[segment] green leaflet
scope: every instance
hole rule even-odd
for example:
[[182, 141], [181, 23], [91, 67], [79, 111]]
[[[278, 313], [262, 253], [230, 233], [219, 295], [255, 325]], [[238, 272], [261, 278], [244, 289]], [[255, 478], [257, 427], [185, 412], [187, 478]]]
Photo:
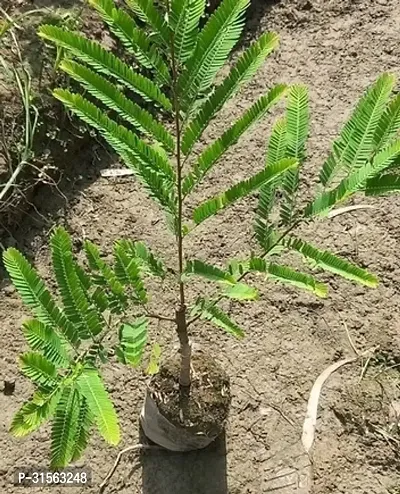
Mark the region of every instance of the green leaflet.
[[84, 339], [95, 336], [101, 332], [105, 323], [96, 308], [91, 306], [88, 294], [82, 285], [79, 277], [76, 271], [76, 263], [73, 257], [72, 250], [72, 243], [69, 235], [63, 228], [57, 227], [50, 239], [54, 271], [65, 309], [65, 314], [78, 330], [81, 338]]
[[143, 355], [144, 349], [147, 343], [148, 319], [142, 317], [131, 323], [126, 323], [121, 326], [119, 333], [119, 338], [120, 344], [116, 351], [118, 356], [123, 363], [132, 365], [133, 367], [137, 367], [140, 363]]
[[279, 40], [278, 36], [274, 33], [265, 33], [245, 51], [224, 81], [211, 94], [202, 105], [198, 113], [190, 123], [186, 129], [182, 139], [182, 152], [187, 155], [192, 149], [214, 116], [221, 110], [224, 105], [239, 89], [244, 84], [253, 76], [268, 55], [278, 46]]
[[81, 457], [83, 452], [86, 448], [90, 437], [90, 432], [93, 421], [93, 417], [91, 413], [87, 404], [86, 399], [80, 396], [80, 406], [79, 415], [77, 421], [77, 426], [75, 432], [75, 437], [73, 450], [72, 461], [77, 461]]
[[77, 331], [73, 324], [67, 319], [57, 306], [54, 300], [35, 270], [31, 266], [22, 254], [13, 248], [9, 248], [3, 254], [3, 261], [8, 273], [23, 301], [32, 311], [36, 318], [41, 322], [53, 328], [57, 328], [73, 347], [79, 347], [79, 336]]
[[243, 283], [238, 283], [235, 279], [245, 272], [243, 271], [239, 273], [233, 270], [231, 264], [229, 267], [229, 271], [225, 271], [217, 267], [198, 260], [187, 261], [183, 277], [184, 280], [191, 275], [196, 275], [212, 281], [220, 282], [223, 287], [222, 294], [226, 297], [238, 300], [254, 300], [258, 298], [258, 294], [257, 290]]
[[122, 285], [127, 285], [133, 288], [138, 301], [145, 304], [147, 301], [147, 295], [146, 290], [140, 276], [139, 264], [135, 258], [128, 255], [125, 250], [123, 245], [117, 242], [114, 246], [115, 268], [115, 274]]
[[76, 382], [80, 393], [85, 397], [87, 404], [102, 437], [109, 443], [116, 446], [120, 440], [120, 432], [118, 418], [113, 404], [109, 397], [102, 380], [96, 369], [90, 368], [85, 368], [82, 373], [78, 378]]
[[286, 131], [286, 156], [295, 158], [301, 162], [304, 158], [305, 152], [305, 145], [308, 137], [309, 127], [309, 101], [308, 88], [304, 85], [297, 84], [290, 87], [289, 92], [285, 123]]
[[346, 279], [357, 282], [366, 286], [374, 288], [377, 286], [378, 282], [377, 278], [363, 269], [327, 251], [320, 250], [301, 240], [293, 237], [289, 237], [284, 240], [284, 245], [289, 249], [297, 251], [307, 258], [313, 261], [315, 265], [325, 270], [341, 276]]
[[[286, 113], [285, 130], [286, 130], [285, 137], [286, 143], [285, 156], [296, 158], [300, 166], [305, 157], [305, 146], [309, 130], [309, 99], [307, 86], [302, 85], [292, 85], [289, 91], [288, 104]], [[296, 204], [296, 199], [299, 183], [300, 176], [299, 174], [300, 170], [299, 167], [286, 173], [282, 180], [283, 201], [281, 207], [281, 220], [284, 225], [291, 225], [294, 219]], [[283, 130], [279, 128], [280, 133]]]
[[[274, 207], [276, 199], [276, 192], [278, 187], [287, 174], [278, 177], [274, 182], [260, 187], [257, 210], [254, 225], [255, 236], [259, 244], [265, 251], [269, 251], [269, 247], [273, 244], [276, 236], [273, 225], [270, 220], [270, 215]], [[266, 168], [275, 164], [282, 160], [286, 156], [287, 144], [286, 133], [287, 131], [286, 118], [281, 118], [273, 126], [267, 149], [266, 162]]]
[[341, 181], [337, 187], [331, 190], [323, 192], [307, 205], [304, 211], [305, 216], [312, 216], [324, 214], [330, 209], [338, 203], [347, 199], [356, 192], [360, 191], [364, 191], [368, 181], [378, 176], [384, 171], [392, 166], [395, 161], [400, 155], [400, 141], [396, 141], [374, 156], [372, 162], [367, 163], [352, 173], [346, 178]]
[[67, 31], [55, 26], [45, 25], [40, 27], [39, 34], [42, 38], [51, 41], [57, 45], [69, 51], [76, 57], [89, 65], [99, 72], [112, 77], [147, 100], [157, 103], [167, 110], [172, 110], [172, 105], [169, 99], [165, 96], [157, 85], [149, 79], [133, 71], [129, 66], [99, 44], [75, 33]]
[[60, 65], [60, 68], [74, 79], [79, 82], [87, 89], [89, 93], [97, 98], [109, 108], [115, 111], [125, 120], [138, 130], [153, 138], [164, 145], [169, 151], [173, 151], [175, 146], [174, 140], [171, 134], [165, 129], [163, 125], [157, 122], [151, 114], [129, 99], [112, 83], [95, 72], [78, 63], [68, 60], [63, 60]]
[[189, 260], [186, 264], [182, 279], [184, 280], [193, 275], [200, 276], [209, 280], [214, 281], [231, 284], [235, 284], [235, 279], [228, 273], [222, 270], [217, 267], [199, 260]]
[[58, 381], [57, 370], [55, 365], [41, 354], [37, 352], [26, 352], [19, 357], [21, 372], [34, 382], [35, 384], [45, 386], [56, 386]]
[[99, 131], [110, 145], [119, 153], [126, 163], [140, 178], [150, 195], [172, 214], [175, 214], [176, 204], [173, 187], [175, 180], [175, 174], [168, 160], [154, 148], [140, 139], [132, 132], [109, 118], [94, 105], [80, 95], [71, 93], [65, 90], [57, 90], [52, 94], [83, 120]]
[[267, 268], [268, 278], [309, 291], [320, 297], [325, 298], [328, 294], [328, 289], [326, 285], [318, 282], [310, 275], [296, 271], [289, 267], [270, 263]]
[[193, 213], [193, 218], [196, 224], [200, 224], [201, 223], [211, 216], [254, 191], [262, 185], [265, 185], [272, 182], [278, 177], [290, 169], [297, 167], [297, 161], [294, 159], [285, 159], [265, 169], [252, 177], [237, 184], [218, 196], [208, 200], [196, 208]]
[[148, 69], [154, 70], [158, 80], [162, 84], [170, 84], [170, 78], [169, 70], [156, 46], [150, 42], [149, 36], [141, 29], [137, 25], [131, 17], [124, 10], [116, 8], [113, 0], [89, 0], [89, 2], [100, 14], [103, 19], [108, 25], [113, 33], [118, 37], [129, 52], [132, 53], [141, 64]]
[[266, 167], [276, 163], [282, 159], [286, 156], [287, 144], [287, 125], [286, 118], [284, 117], [277, 120], [273, 126], [267, 148], [266, 161]]
[[94, 105], [78, 94], [73, 94], [66, 90], [59, 89], [54, 92], [54, 96], [65, 104], [69, 108], [101, 132], [114, 148], [117, 152], [121, 151], [129, 153], [135, 157], [138, 161], [136, 171], [140, 176], [142, 169], [141, 165], [149, 168], [159, 175], [168, 183], [172, 185], [175, 181], [175, 174], [168, 160], [153, 147], [150, 146], [142, 140], [137, 137], [134, 133], [110, 119]]
[[171, 38], [171, 33], [170, 29], [168, 25], [161, 15], [161, 13], [155, 8], [153, 0], [126, 0], [126, 2], [132, 10], [141, 20], [149, 25], [153, 30], [163, 41], [168, 46], [170, 42]]
[[66, 387], [63, 391], [60, 399], [58, 403], [52, 423], [51, 440], [51, 468], [62, 468], [68, 465], [72, 459], [74, 451], [77, 430], [79, 425], [80, 405], [81, 402], [77, 390], [73, 387]]
[[137, 258], [141, 260], [142, 266], [147, 270], [145, 271], [157, 277], [165, 278], [166, 274], [166, 269], [162, 261], [156, 258], [152, 252], [148, 248], [145, 243], [139, 241], [134, 243], [134, 250]]
[[159, 366], [161, 355], [161, 348], [159, 344], [155, 342], [152, 348], [152, 349], [148, 366], [146, 370], [146, 374], [150, 375], [154, 375], [158, 373], [159, 371]]
[[390, 174], [380, 176], [367, 180], [365, 191], [365, 196], [375, 196], [384, 195], [400, 191], [400, 175]]
[[140, 268], [142, 272], [148, 274], [162, 278], [165, 278], [166, 274], [166, 269], [163, 262], [156, 257], [147, 246], [144, 242], [137, 241], [135, 242], [126, 239], [122, 239], [117, 242], [128, 256], [135, 258], [138, 263]]
[[115, 273], [101, 257], [98, 247], [87, 239], [83, 246], [90, 268], [95, 273], [94, 282], [99, 284], [105, 289], [94, 294], [94, 298], [98, 300], [99, 304], [110, 305], [110, 310], [113, 312], [119, 312], [126, 307], [127, 299], [124, 286], [118, 279]]
[[229, 333], [238, 338], [243, 338], [245, 335], [243, 330], [237, 324], [232, 321], [228, 315], [213, 302], [202, 298], [198, 298], [191, 312], [192, 316], [199, 316], [200, 318], [211, 322], [218, 327], [220, 327]]
[[37, 430], [48, 418], [52, 416], [60, 398], [62, 392], [62, 388], [56, 388], [56, 389], [46, 394], [39, 391], [35, 393], [30, 401], [26, 402], [14, 416], [10, 428], [10, 433], [17, 437], [23, 437]]
[[201, 181], [214, 165], [232, 145], [236, 143], [243, 133], [259, 120], [264, 117], [271, 107], [281, 99], [286, 90], [286, 86], [281, 84], [275, 86], [265, 95], [260, 98], [246, 111], [242, 117], [219, 138], [202, 152], [197, 162], [190, 173], [184, 179], [182, 188], [184, 196], [187, 196]]
[[170, 22], [174, 35], [174, 53], [176, 58], [181, 65], [191, 56], [195, 47], [199, 24], [200, 19], [204, 12], [206, 4], [206, 0], [172, 0], [171, 3], [170, 18]]
[[395, 76], [391, 74], [382, 74], [377, 80], [375, 84], [369, 88], [358, 104], [352, 115], [343, 128], [339, 137], [333, 144], [333, 150], [324, 164], [320, 172], [320, 182], [327, 187], [332, 180], [343, 168], [351, 173], [361, 167], [369, 160], [374, 149], [374, 145], [378, 143], [380, 131], [378, 125], [385, 125], [381, 119], [394, 87], [396, 80]]
[[257, 300], [259, 297], [258, 290], [246, 284], [242, 283], [236, 283], [231, 286], [226, 286], [223, 291], [223, 295], [229, 298], [242, 301], [249, 300]]
[[374, 139], [374, 149], [377, 151], [382, 149], [395, 137], [398, 132], [400, 128], [400, 94], [398, 94], [389, 104], [386, 108], [379, 121], [375, 132]]
[[195, 49], [192, 56], [187, 60], [185, 69], [182, 73], [178, 81], [178, 94], [187, 104], [182, 108], [186, 110], [190, 109], [193, 103], [201, 91], [205, 91], [212, 83], [216, 74], [226, 61], [229, 54], [238, 40], [242, 31], [244, 24], [244, 14], [249, 4], [249, 0], [223, 0], [216, 11], [211, 15], [206, 24], [198, 36]]
[[63, 339], [50, 327], [37, 320], [29, 320], [24, 322], [22, 329], [26, 340], [32, 350], [37, 350], [42, 352], [43, 356], [51, 362], [57, 367], [66, 367], [71, 360], [68, 354], [68, 343]]

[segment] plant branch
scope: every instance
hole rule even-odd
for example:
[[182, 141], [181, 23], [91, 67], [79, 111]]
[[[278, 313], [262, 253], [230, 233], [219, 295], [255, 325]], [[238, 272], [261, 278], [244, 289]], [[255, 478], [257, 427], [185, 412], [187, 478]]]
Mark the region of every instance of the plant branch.
[[[259, 257], [265, 258], [275, 247], [281, 243], [284, 238], [300, 224], [303, 218], [301, 218], [295, 222], [281, 234], [277, 240]], [[202, 315], [197, 315], [192, 319], [187, 322], [188, 327], [199, 319]], [[249, 275], [251, 271], [245, 271], [236, 281], [239, 282]], [[214, 306], [224, 298], [221, 294], [212, 304]]]
[[162, 321], [176, 322], [175, 321], [175, 319], [173, 318], [168, 317], [159, 315], [158, 314], [150, 313], [146, 313], [146, 316], [150, 318], [156, 319]]

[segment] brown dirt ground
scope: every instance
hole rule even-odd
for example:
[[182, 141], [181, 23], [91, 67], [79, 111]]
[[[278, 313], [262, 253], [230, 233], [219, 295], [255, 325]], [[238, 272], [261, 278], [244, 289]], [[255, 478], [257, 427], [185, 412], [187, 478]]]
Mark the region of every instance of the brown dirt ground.
[[[399, 311], [400, 301], [399, 277], [400, 206], [398, 197], [375, 201], [378, 210], [339, 217], [316, 224], [304, 234], [314, 242], [358, 262], [380, 275], [381, 283], [377, 290], [367, 290], [330, 276], [331, 297], [325, 302], [281, 286], [261, 285], [262, 301], [253, 305], [233, 305], [232, 314], [247, 330], [247, 339], [240, 343], [202, 324], [194, 327], [192, 337], [214, 355], [231, 376], [233, 401], [226, 437], [207, 451], [185, 455], [149, 452], [139, 459], [128, 455], [121, 463], [106, 492], [157, 494], [256, 494], [275, 492], [282, 494], [307, 492], [295, 484], [309, 462], [301, 447], [300, 437], [309, 392], [316, 377], [335, 360], [352, 355], [345, 326], [360, 352], [380, 344], [379, 358], [369, 362], [363, 380], [359, 379], [364, 362], [343, 368], [330, 378], [322, 392], [314, 458], [314, 494], [395, 494], [400, 492], [399, 439], [393, 426], [400, 397], [400, 377], [394, 365], [400, 363]], [[272, 83], [302, 81], [310, 86], [312, 122], [308, 164], [304, 172], [305, 187], [310, 188], [331, 142], [362, 90], [386, 69], [399, 75], [400, 7], [398, 0], [284, 0], [272, 3], [259, 1], [253, 8], [246, 39], [267, 28], [279, 31], [283, 42], [278, 55], [273, 57], [212, 127], [208, 139], [220, 133], [222, 123], [234, 118]], [[62, 167], [65, 171], [57, 189], [42, 185], [34, 191], [33, 206], [19, 225], [0, 239], [5, 246], [16, 245], [34, 259], [39, 271], [48, 277], [49, 260], [47, 245], [47, 233], [54, 223], [66, 225], [79, 248], [84, 236], [94, 240], [109, 253], [113, 240], [124, 234], [150, 242], [155, 250], [171, 255], [172, 243], [157, 212], [132, 178], [114, 181], [99, 178], [99, 170], [108, 165], [98, 142], [80, 154], [66, 154]], [[49, 446], [47, 427], [25, 440], [15, 440], [6, 431], [13, 415], [32, 390], [17, 371], [16, 358], [23, 345], [20, 324], [27, 315], [13, 289], [3, 279], [0, 303], [2, 323], [0, 337], [1, 380], [16, 379], [16, 391], [11, 397], [0, 393], [0, 492], [9, 494], [20, 491], [10, 483], [15, 467], [45, 465]], [[188, 250], [215, 262], [247, 252], [250, 227], [249, 203], [241, 203], [202, 226], [188, 243]], [[267, 119], [244, 137], [209, 178], [209, 188], [200, 189], [194, 202], [261, 168], [271, 118]], [[106, 369], [106, 377], [124, 428], [121, 448], [138, 442], [138, 415], [143, 398], [145, 378], [119, 366]], [[71, 488], [70, 492], [98, 492], [97, 486], [107, 472], [117, 452], [95, 437], [82, 463], [94, 469], [94, 488]], [[60, 5], [61, 1], [31, 1], [28, 7]], [[164, 292], [154, 303], [167, 307], [172, 295]], [[160, 337], [164, 345], [175, 341], [167, 327]], [[16, 5], [26, 9], [28, 3], [17, 0]], [[28, 492], [43, 492], [38, 488]]]

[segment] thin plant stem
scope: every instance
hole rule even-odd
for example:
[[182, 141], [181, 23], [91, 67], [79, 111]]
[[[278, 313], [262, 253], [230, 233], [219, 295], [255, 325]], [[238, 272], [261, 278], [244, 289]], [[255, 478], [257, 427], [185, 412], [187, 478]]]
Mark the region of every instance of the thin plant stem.
[[[186, 387], [190, 386], [191, 380], [191, 347], [188, 335], [186, 313], [185, 293], [184, 284], [182, 280], [183, 268], [183, 260], [184, 256], [183, 249], [182, 221], [183, 213], [182, 174], [183, 166], [181, 152], [181, 132], [180, 109], [180, 102], [177, 89], [178, 75], [178, 69], [174, 46], [174, 34], [172, 31], [171, 36], [171, 56], [173, 85], [172, 83], [174, 118], [177, 146], [176, 153], [177, 175], [177, 190], [178, 208], [176, 230], [178, 256], [179, 296], [179, 306], [175, 313], [175, 319], [178, 337], [180, 342], [180, 347], [181, 361], [179, 382], [182, 387]], [[167, 7], [168, 13], [170, 8], [169, 1], [167, 1]]]

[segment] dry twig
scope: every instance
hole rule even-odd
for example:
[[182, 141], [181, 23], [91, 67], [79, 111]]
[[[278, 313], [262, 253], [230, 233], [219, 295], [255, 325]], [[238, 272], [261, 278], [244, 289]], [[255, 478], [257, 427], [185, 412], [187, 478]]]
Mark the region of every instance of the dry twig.
[[314, 441], [317, 418], [319, 399], [322, 388], [325, 382], [330, 376], [334, 372], [345, 365], [355, 362], [368, 355], [370, 359], [374, 352], [376, 352], [377, 346], [352, 358], [344, 359], [331, 365], [319, 375], [312, 388], [308, 402], [306, 417], [303, 424], [302, 443], [305, 450], [308, 455], [312, 448]]
[[115, 472], [122, 458], [125, 454], [133, 451], [150, 450], [160, 450], [164, 448], [154, 445], [148, 445], [139, 443], [133, 446], [130, 446], [120, 451], [112, 467], [107, 475], [99, 487], [99, 493], [101, 494], [103, 493], [111, 478]]

